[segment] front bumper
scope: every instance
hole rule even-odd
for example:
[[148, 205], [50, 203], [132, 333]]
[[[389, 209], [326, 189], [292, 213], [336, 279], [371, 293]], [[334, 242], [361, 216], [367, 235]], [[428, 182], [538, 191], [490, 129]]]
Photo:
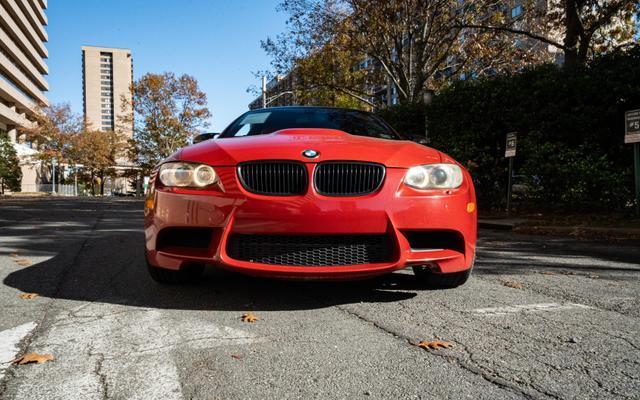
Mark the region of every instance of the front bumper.
[[[401, 185], [406, 169], [388, 167], [384, 184], [376, 193], [357, 197], [327, 197], [316, 193], [311, 184], [307, 193], [301, 196], [264, 196], [246, 192], [239, 183], [234, 167], [216, 167], [224, 190], [204, 190], [165, 188], [152, 189], [146, 203], [145, 222], [146, 257], [150, 264], [157, 267], [178, 270], [187, 263], [198, 262], [212, 263], [230, 270], [252, 275], [282, 278], [309, 279], [358, 279], [384, 274], [413, 265], [430, 265], [436, 272], [447, 273], [461, 271], [471, 268], [475, 252], [477, 216], [475, 206], [475, 195], [469, 175], [465, 173], [464, 183], [459, 189], [422, 192]], [[227, 243], [232, 233], [246, 234], [295, 235], [360, 234], [387, 234], [395, 247], [393, 260], [385, 263], [333, 266], [298, 266], [265, 264], [234, 259], [227, 253]], [[206, 228], [211, 234], [204, 245], [196, 248], [170, 243], [158, 243], [162, 232], [177, 228]], [[443, 246], [439, 249], [412, 248], [410, 242], [414, 232], [443, 232], [454, 233], [461, 239], [459, 246]], [[313, 164], [308, 164], [309, 174], [313, 173]]]

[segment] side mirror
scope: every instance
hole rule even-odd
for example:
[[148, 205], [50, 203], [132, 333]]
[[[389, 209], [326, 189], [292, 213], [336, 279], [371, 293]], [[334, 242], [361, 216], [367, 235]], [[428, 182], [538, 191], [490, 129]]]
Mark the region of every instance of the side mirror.
[[193, 144], [199, 143], [207, 140], [214, 139], [219, 136], [219, 133], [203, 133], [196, 135], [193, 139]]
[[425, 136], [421, 135], [407, 135], [409, 140], [413, 141], [419, 144], [427, 146], [428, 144], [429, 146], [429, 141]]

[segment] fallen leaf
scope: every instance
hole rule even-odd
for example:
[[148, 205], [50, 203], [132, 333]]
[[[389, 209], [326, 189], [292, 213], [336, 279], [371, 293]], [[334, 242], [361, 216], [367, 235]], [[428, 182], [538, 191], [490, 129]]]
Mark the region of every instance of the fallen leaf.
[[539, 273], [542, 273], [540, 274], [549, 275], [556, 275], [556, 273], [551, 271], [543, 271]]
[[38, 363], [38, 364], [54, 360], [54, 357], [50, 354], [46, 354], [30, 353], [23, 356], [12, 361], [13, 364], [22, 365], [32, 363]]
[[238, 354], [235, 354], [231, 355], [231, 357], [237, 360], [241, 360], [242, 359], [242, 355]]
[[21, 293], [19, 296], [19, 298], [24, 299], [34, 299], [39, 296], [38, 295], [37, 293]]
[[591, 274], [590, 276], [589, 274], [589, 278], [594, 279], [599, 279], [600, 277], [600, 276], [595, 274]]
[[517, 281], [503, 281], [503, 284], [504, 286], [516, 289], [522, 289], [523, 287], [522, 283], [521, 283]]
[[15, 263], [21, 266], [28, 266], [32, 265], [32, 263], [29, 259], [19, 258], [14, 260]]
[[18, 253], [10, 253], [10, 257], [15, 258], [17, 258], [18, 257]]
[[446, 348], [452, 348], [453, 346], [454, 345], [450, 343], [445, 341], [435, 340], [433, 341], [421, 341], [415, 345], [417, 346], [427, 350], [431, 349]]
[[245, 313], [241, 316], [241, 320], [244, 322], [248, 322], [250, 323], [255, 322], [259, 320], [259, 318], [251, 313]]

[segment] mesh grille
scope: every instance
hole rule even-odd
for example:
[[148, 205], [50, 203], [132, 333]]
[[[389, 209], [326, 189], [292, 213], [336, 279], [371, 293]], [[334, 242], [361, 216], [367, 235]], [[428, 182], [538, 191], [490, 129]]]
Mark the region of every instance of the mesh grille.
[[387, 234], [335, 235], [311, 235], [307, 236], [244, 234], [232, 234], [227, 243], [227, 253], [234, 259], [265, 264], [291, 266], [329, 266], [350, 265], [393, 262], [393, 246]]
[[385, 169], [383, 165], [370, 163], [348, 162], [328, 162], [319, 164], [316, 168], [314, 175], [314, 182], [316, 190], [320, 193], [327, 196], [355, 196], [364, 195], [376, 191], [381, 185], [383, 181], [385, 173]]
[[306, 168], [303, 164], [295, 162], [279, 161], [268, 161], [266, 162], [253, 162], [240, 164], [238, 167], [238, 172], [241, 184], [247, 190], [254, 193], [268, 195], [297, 195], [306, 193], [307, 183], [307, 173]]

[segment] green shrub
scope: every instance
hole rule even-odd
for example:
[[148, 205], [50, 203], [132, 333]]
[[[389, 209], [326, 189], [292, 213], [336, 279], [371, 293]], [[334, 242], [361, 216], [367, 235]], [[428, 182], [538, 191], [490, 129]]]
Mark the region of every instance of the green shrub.
[[[631, 206], [633, 199], [633, 165], [632, 146], [624, 144], [624, 111], [640, 108], [640, 46], [627, 52], [609, 54], [597, 58], [588, 65], [577, 69], [565, 69], [555, 65], [542, 65], [516, 74], [469, 81], [458, 81], [441, 91], [427, 109], [431, 144], [467, 165], [474, 178], [481, 208], [495, 208], [504, 206], [507, 177], [507, 161], [504, 157], [505, 136], [507, 132], [518, 131], [518, 153], [514, 162], [516, 175], [523, 176], [529, 188], [518, 206], [539, 210], [553, 209], [568, 210], [621, 210]], [[424, 112], [423, 105], [402, 105], [379, 113], [400, 131], [412, 129], [418, 132], [424, 131]]]

